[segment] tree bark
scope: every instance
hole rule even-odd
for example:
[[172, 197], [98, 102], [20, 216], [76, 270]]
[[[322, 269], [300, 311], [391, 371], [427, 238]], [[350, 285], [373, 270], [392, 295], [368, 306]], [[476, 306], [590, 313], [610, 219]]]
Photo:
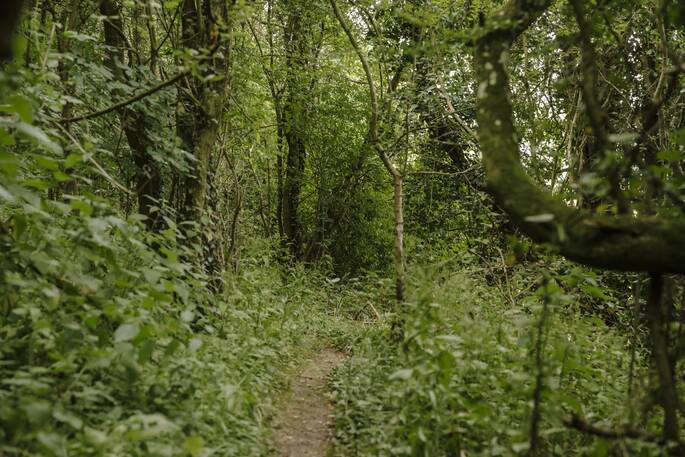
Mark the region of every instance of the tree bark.
[[403, 239], [404, 233], [403, 196], [403, 177], [397, 172], [393, 177], [394, 208], [394, 255], [396, 275], [396, 300], [400, 302], [404, 301], [406, 273], [406, 264]]
[[300, 198], [304, 179], [306, 156], [305, 134], [308, 97], [308, 82], [311, 78], [307, 74], [309, 69], [310, 51], [308, 43], [308, 25], [307, 8], [302, 2], [291, 0], [285, 2], [287, 13], [284, 36], [286, 59], [286, 73], [285, 99], [281, 109], [281, 120], [283, 127], [283, 137], [287, 146], [285, 161], [281, 206], [281, 221], [283, 229], [283, 242], [293, 259], [301, 260], [304, 256], [302, 241], [302, 225], [299, 214]]
[[0, 4], [0, 62], [8, 60], [12, 57], [13, 52], [14, 34], [19, 22], [22, 8], [24, 1], [20, 0], [3, 0]]
[[649, 321], [650, 335], [652, 347], [652, 358], [656, 370], [660, 388], [660, 401], [664, 414], [663, 438], [668, 441], [679, 442], [678, 409], [679, 405], [674, 376], [668, 353], [668, 325], [669, 321], [663, 302], [663, 295], [664, 281], [661, 274], [651, 274], [649, 296], [647, 302], [646, 315]]
[[[179, 88], [177, 118], [177, 134], [181, 140], [183, 149], [192, 154], [195, 159], [191, 165], [191, 172], [181, 179], [179, 216], [184, 221], [197, 223], [196, 228], [188, 231], [187, 243], [196, 247], [202, 253], [209, 244], [203, 238], [203, 216], [208, 208], [207, 203], [210, 181], [210, 160], [218, 135], [225, 103], [228, 93], [228, 85], [225, 78], [207, 81], [193, 74], [180, 81]], [[200, 56], [198, 64], [201, 72], [206, 72], [205, 65], [211, 67], [211, 71], [225, 77], [227, 72], [226, 56], [230, 50], [227, 45], [221, 46], [223, 53], [214, 53], [210, 50], [220, 47], [220, 22], [227, 17], [226, 3], [209, 0], [183, 0], [181, 7], [181, 41], [184, 48], [196, 50]], [[221, 259], [223, 256], [212, 253], [206, 253], [210, 259]], [[217, 270], [224, 265], [207, 265], [208, 270]]]
[[[148, 230], [155, 231], [160, 229], [162, 219], [159, 213], [162, 195], [162, 173], [160, 165], [152, 156], [156, 143], [152, 136], [154, 132], [159, 130], [158, 122], [146, 113], [142, 105], [143, 101], [139, 101], [135, 104], [125, 106], [119, 112], [119, 117], [136, 165], [135, 169], [136, 191], [138, 207], [138, 212], [146, 217], [145, 223]], [[129, 83], [129, 78], [121, 67], [123, 65], [126, 42], [123, 32], [124, 26], [121, 14], [121, 6], [113, 0], [102, 0], [100, 4], [100, 11], [104, 18], [104, 35], [107, 48], [105, 56], [105, 64], [112, 72], [116, 80], [124, 84]], [[113, 96], [119, 97], [122, 95], [119, 90], [114, 90]]]

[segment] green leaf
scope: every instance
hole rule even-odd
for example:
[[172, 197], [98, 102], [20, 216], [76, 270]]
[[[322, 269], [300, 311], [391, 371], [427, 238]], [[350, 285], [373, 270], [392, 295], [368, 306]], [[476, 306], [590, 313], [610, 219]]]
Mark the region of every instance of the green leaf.
[[47, 181], [38, 179], [28, 179], [24, 181], [24, 185], [28, 187], [30, 187], [40, 191], [45, 191], [51, 188], [51, 183]]
[[37, 144], [52, 152], [57, 155], [62, 155], [62, 147], [50, 139], [44, 131], [37, 127], [23, 122], [13, 124], [17, 131], [32, 140]]
[[536, 223], [545, 223], [553, 221], [556, 217], [552, 214], [548, 213], [544, 213], [544, 214], [533, 215], [525, 217], [525, 221], [527, 222]]
[[72, 414], [66, 411], [60, 410], [58, 409], [53, 412], [53, 417], [57, 420], [61, 422], [65, 423], [69, 425], [73, 428], [77, 430], [81, 429], [83, 425], [83, 421], [79, 418]]
[[11, 106], [11, 111], [16, 113], [23, 122], [30, 124], [33, 122], [33, 109], [29, 101], [25, 98], [16, 94], [15, 96], [10, 97], [9, 101]]
[[15, 202], [16, 200], [15, 196], [6, 188], [1, 185], [0, 186], [0, 199], [4, 200], [11, 203]]
[[391, 380], [407, 380], [411, 378], [414, 370], [410, 368], [408, 369], [401, 369], [391, 374], [388, 379]]
[[667, 150], [665, 151], [661, 151], [657, 153], [657, 157], [661, 160], [666, 161], [672, 161], [672, 162], [685, 160], [685, 152], [674, 150]]
[[73, 39], [81, 42], [90, 41], [96, 41], [96, 40], [93, 36], [85, 34], [82, 34], [74, 31], [68, 30], [63, 33], [64, 38]]
[[79, 199], [75, 199], [70, 202], [70, 207], [81, 212], [80, 213], [86, 217], [90, 217], [92, 215], [93, 209], [91, 205], [87, 202], [83, 200]]
[[132, 340], [139, 334], [140, 330], [137, 324], [123, 324], [118, 327], [114, 334], [114, 342], [124, 342]]
[[184, 447], [187, 452], [193, 457], [199, 456], [202, 451], [203, 447], [203, 442], [202, 438], [196, 435], [194, 435], [187, 438], [184, 443]]
[[72, 177], [59, 170], [53, 172], [53, 176], [57, 182], [66, 182], [71, 181]]
[[685, 145], [685, 128], [681, 128], [671, 132], [670, 137], [671, 137], [671, 141], [679, 145]]
[[80, 163], [83, 161], [83, 156], [79, 154], [71, 153], [65, 159], [64, 164], [65, 168], [71, 168]]
[[52, 158], [38, 155], [34, 155], [34, 159], [39, 167], [47, 170], [54, 171], [59, 170], [59, 162]]
[[36, 438], [40, 444], [41, 444], [51, 453], [56, 456], [66, 456], [66, 449], [65, 442], [64, 438], [60, 435], [55, 433], [50, 432], [46, 432], [40, 431], [36, 436]]
[[19, 163], [17, 156], [9, 153], [5, 151], [0, 151], [0, 171], [9, 177], [14, 178], [17, 174]]

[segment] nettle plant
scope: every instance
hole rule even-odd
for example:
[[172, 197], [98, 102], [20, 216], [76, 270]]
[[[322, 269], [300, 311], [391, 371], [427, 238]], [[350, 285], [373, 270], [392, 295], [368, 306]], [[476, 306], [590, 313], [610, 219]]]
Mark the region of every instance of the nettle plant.
[[[172, 220], [166, 220], [167, 228], [156, 233], [145, 231], [144, 218], [136, 214], [126, 218], [106, 197], [106, 187], [122, 186], [94, 159], [93, 145], [81, 145], [67, 132], [40, 122], [44, 107], [30, 93], [9, 95], [10, 89], [21, 87], [27, 76], [10, 68], [0, 76], [3, 103], [0, 121], [0, 346], [0, 452], [16, 456], [19, 448], [42, 454], [65, 455], [71, 450], [85, 454], [97, 454], [104, 446], [127, 446], [131, 456], [141, 440], [169, 442], [168, 432], [178, 429], [178, 424], [145, 411], [157, 411], [160, 393], [178, 401], [190, 398], [189, 385], [158, 381], [153, 374], [164, 373], [180, 359], [198, 350], [202, 341], [195, 336], [197, 328], [212, 327], [217, 315], [216, 301], [209, 301], [208, 276], [196, 264], [183, 260], [191, 257], [178, 239], [180, 234]], [[140, 413], [123, 415], [133, 398]], [[120, 416], [128, 417], [115, 431], [110, 422]], [[117, 438], [115, 434], [148, 433], [140, 437]]]

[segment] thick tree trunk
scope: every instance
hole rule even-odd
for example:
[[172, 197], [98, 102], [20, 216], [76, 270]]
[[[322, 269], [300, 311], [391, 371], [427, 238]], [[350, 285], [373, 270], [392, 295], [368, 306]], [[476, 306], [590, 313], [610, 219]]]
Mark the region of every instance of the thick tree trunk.
[[4, 0], [0, 2], [0, 62], [10, 59], [12, 55], [14, 39], [14, 34], [19, 22], [21, 12], [24, 1], [20, 0]]
[[[209, 168], [210, 160], [218, 135], [225, 103], [228, 93], [228, 85], [224, 79], [216, 81], [207, 81], [195, 76], [190, 76], [181, 81], [179, 88], [177, 119], [177, 133], [184, 149], [193, 155], [195, 159], [191, 165], [191, 172], [182, 178], [180, 197], [180, 216], [182, 220], [196, 223], [200, 231], [189, 229], [187, 241], [190, 245], [195, 245], [202, 253], [207, 247], [207, 242], [203, 238], [203, 217], [207, 209], [207, 199], [209, 188], [210, 172]], [[210, 65], [213, 72], [220, 74], [225, 73], [227, 68], [225, 57], [228, 53], [227, 45], [222, 47], [223, 53], [212, 54], [218, 47], [220, 20], [226, 16], [226, 3], [207, 1], [183, 0], [181, 11], [182, 44], [185, 48], [197, 50], [201, 54], [206, 54], [200, 63]], [[209, 258], [217, 260], [224, 257], [215, 253], [207, 253]], [[217, 270], [224, 265], [208, 265], [209, 270]]]
[[[138, 207], [138, 212], [146, 217], [145, 223], [148, 230], [154, 231], [160, 229], [162, 220], [159, 213], [159, 208], [162, 195], [162, 174], [160, 165], [151, 154], [157, 145], [152, 135], [159, 129], [157, 122], [146, 113], [142, 105], [146, 101], [142, 101], [125, 107], [118, 112], [135, 164], [136, 191]], [[121, 7], [113, 0], [102, 0], [100, 4], [100, 12], [105, 17], [104, 24], [104, 31], [105, 43], [108, 48], [105, 57], [105, 63], [120, 83], [128, 83], [128, 77], [122, 69], [126, 40], [123, 34], [124, 26], [121, 14]], [[125, 95], [116, 90], [113, 96], [120, 98]]]
[[282, 217], [284, 240], [293, 257], [298, 260], [302, 258], [302, 228], [299, 215], [300, 196], [303, 182], [305, 167], [305, 144], [291, 124], [295, 121], [294, 116], [289, 118], [285, 135], [287, 140], [288, 150], [285, 167], [285, 173], [283, 186]]
[[306, 128], [306, 115], [308, 99], [307, 82], [311, 79], [307, 74], [310, 50], [308, 44], [306, 6], [299, 1], [287, 1], [286, 6], [288, 13], [284, 34], [287, 73], [286, 78], [286, 97], [282, 106], [281, 117], [283, 128], [283, 136], [288, 150], [285, 162], [281, 206], [281, 219], [283, 230], [283, 242], [293, 259], [301, 260], [303, 256], [302, 235], [302, 226], [299, 214], [300, 197], [304, 179], [306, 155], [306, 149], [304, 136]]

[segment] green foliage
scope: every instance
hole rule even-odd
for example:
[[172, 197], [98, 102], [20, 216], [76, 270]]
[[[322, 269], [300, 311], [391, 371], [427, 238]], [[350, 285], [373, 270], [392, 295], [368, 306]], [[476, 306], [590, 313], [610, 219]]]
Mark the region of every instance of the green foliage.
[[33, 111], [26, 98], [12, 97], [3, 110], [12, 116], [2, 124], [0, 159], [0, 380], [0, 454], [10, 456], [119, 455], [123, 456], [222, 455], [263, 455], [267, 450], [265, 412], [275, 389], [280, 388], [285, 369], [314, 343], [309, 339], [330, 289], [311, 285], [300, 273], [285, 285], [278, 267], [270, 260], [270, 243], [255, 247], [240, 274], [226, 278], [223, 292], [215, 294], [209, 286], [213, 280], [193, 259], [190, 248], [179, 242], [183, 236], [171, 219], [159, 234], [144, 232], [139, 215], [124, 216], [105, 198], [82, 187], [81, 193], [52, 198], [82, 173], [93, 173], [86, 156], [75, 152], [62, 156], [61, 138], [30, 123]]
[[[568, 428], [566, 419], [573, 413], [609, 431], [622, 425], [658, 435], [662, 420], [640, 307], [645, 294], [644, 277], [594, 271], [557, 259], [552, 252], [520, 236], [485, 191], [477, 133], [471, 42], [479, 26], [503, 1], [339, 1], [370, 65], [380, 104], [380, 141], [404, 178], [406, 244], [411, 273], [408, 302], [396, 305], [391, 276], [393, 233], [391, 181], [368, 140], [369, 95], [357, 57], [325, 1], [286, 0], [255, 2], [112, 0], [121, 13], [120, 46], [106, 46], [99, 2], [35, 0], [25, 14], [14, 59], [0, 70], [0, 456], [266, 456], [269, 420], [287, 375], [303, 356], [321, 344], [332, 344], [353, 354], [333, 379], [340, 451], [355, 456], [524, 455], [530, 451], [536, 397], [540, 398], [539, 455], [657, 455], [661, 451], [635, 440], [604, 441]], [[651, 2], [591, 1], [599, 95], [607, 120], [607, 151], [594, 150], [595, 132], [582, 108], [579, 31], [568, 3], [559, 2], [513, 45], [508, 68], [523, 165], [535, 182], [559, 195], [569, 205], [609, 214], [617, 211], [616, 194], [623, 193], [633, 213], [682, 218], [685, 187], [682, 76], [670, 57], [683, 55], [684, 8], [678, 1], [665, 2], [660, 20]], [[279, 215], [290, 148], [286, 132], [302, 143], [296, 212], [306, 263], [285, 262]], [[677, 380], [682, 379], [682, 279], [670, 278], [665, 295], [670, 309], [665, 332]], [[225, 24], [203, 16], [201, 44], [184, 42], [185, 5], [230, 6]], [[187, 70], [180, 79], [118, 110], [69, 124], [64, 119], [105, 109]], [[656, 123], [638, 149], [647, 101], [663, 96]], [[181, 210], [204, 179], [207, 203], [190, 221]], [[159, 224], [148, 224], [138, 198], [158, 170], [150, 216], [159, 216]], [[178, 133], [191, 124], [193, 141]], [[605, 178], [616, 170], [623, 172], [616, 183]], [[527, 216], [543, 223], [547, 214]], [[196, 146], [205, 154], [201, 168]]]
[[[631, 416], [634, 405], [628, 395], [630, 357], [625, 337], [598, 319], [584, 314], [572, 305], [581, 293], [575, 286], [560, 286], [553, 282], [547, 289], [541, 287], [512, 304], [499, 288], [486, 285], [475, 275], [430, 269], [414, 272], [414, 292], [406, 305], [405, 336], [399, 348], [389, 340], [387, 331], [381, 328], [358, 343], [354, 356], [335, 376], [337, 435], [342, 444], [341, 455], [370, 456], [405, 456], [494, 455], [526, 455], [530, 444], [531, 397], [535, 388], [537, 368], [533, 358], [542, 301], [549, 300], [551, 315], [544, 324], [546, 334], [543, 354], [542, 416], [540, 430], [543, 455], [608, 455], [608, 444], [568, 430], [562, 420], [571, 413], [608, 422], [622, 422]], [[643, 365], [635, 365], [633, 375], [644, 369]]]
[[264, 455], [266, 443], [263, 411], [272, 392], [279, 384], [283, 368], [309, 345], [303, 339], [315, 321], [317, 302], [308, 300], [296, 286], [280, 285], [280, 275], [272, 265], [262, 263], [246, 268], [242, 275], [230, 278], [222, 296], [209, 293], [207, 276], [179, 258], [179, 251], [168, 238], [155, 239], [162, 256], [145, 246], [139, 224], [108, 214], [104, 203], [75, 198], [70, 206], [42, 201], [39, 207], [24, 206], [11, 217], [12, 233], [5, 235], [2, 263], [0, 338], [3, 342], [0, 352], [0, 442], [3, 455], [204, 455], [210, 452], [237, 456]]

